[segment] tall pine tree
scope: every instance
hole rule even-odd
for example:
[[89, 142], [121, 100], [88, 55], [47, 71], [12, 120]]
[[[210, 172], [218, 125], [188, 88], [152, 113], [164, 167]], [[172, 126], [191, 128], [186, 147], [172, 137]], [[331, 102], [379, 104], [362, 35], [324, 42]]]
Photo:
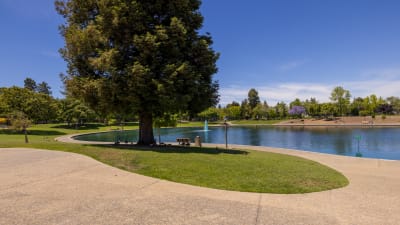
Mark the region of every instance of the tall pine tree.
[[55, 1], [57, 11], [65, 18], [66, 22], [60, 29], [65, 39], [65, 47], [60, 52], [68, 64], [68, 73], [64, 78], [67, 93], [73, 96], [81, 98], [95, 109], [99, 107], [106, 109], [118, 114], [124, 114], [135, 113], [139, 115], [140, 123], [138, 144], [149, 144], [154, 143], [153, 126], [153, 118], [161, 116], [165, 113], [173, 113], [181, 111], [187, 111], [197, 113], [218, 102], [218, 83], [213, 80], [213, 75], [217, 72], [216, 63], [218, 56], [211, 47], [212, 41], [210, 34], [199, 34], [199, 30], [202, 26], [203, 18], [199, 11], [201, 0], [64, 0]]

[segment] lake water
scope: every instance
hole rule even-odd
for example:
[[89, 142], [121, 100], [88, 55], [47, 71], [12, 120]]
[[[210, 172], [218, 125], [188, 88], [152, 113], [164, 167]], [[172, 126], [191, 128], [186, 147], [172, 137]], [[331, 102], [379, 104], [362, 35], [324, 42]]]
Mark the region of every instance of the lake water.
[[[359, 138], [359, 147], [362, 157], [400, 160], [400, 128], [392, 127], [291, 127], [256, 126], [234, 126], [228, 128], [228, 144], [236, 144], [285, 148], [302, 150], [349, 156], [355, 156], [357, 152]], [[202, 128], [169, 128], [161, 129], [161, 142], [176, 142], [176, 137], [189, 138], [193, 143], [196, 136], [200, 136], [203, 143], [225, 143], [225, 127], [210, 127], [208, 131], [203, 131]], [[116, 131], [111, 132], [77, 136], [75, 139], [89, 141], [100, 141], [113, 142], [118, 138], [122, 141], [136, 142], [138, 136], [136, 131]], [[154, 130], [155, 137], [158, 142], [158, 131]]]

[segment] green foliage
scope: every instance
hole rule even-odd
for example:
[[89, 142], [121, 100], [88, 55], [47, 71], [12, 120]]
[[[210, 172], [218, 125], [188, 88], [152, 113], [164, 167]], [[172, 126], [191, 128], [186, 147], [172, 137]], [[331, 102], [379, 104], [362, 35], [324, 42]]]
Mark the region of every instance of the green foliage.
[[41, 122], [47, 122], [52, 120], [57, 117], [57, 102], [51, 96], [44, 94], [34, 92], [26, 88], [22, 88], [14, 86], [9, 88], [3, 88], [0, 94], [0, 98], [1, 102], [0, 107], [0, 113], [5, 114], [17, 111], [24, 113], [29, 119], [36, 123]]
[[280, 103], [277, 103], [276, 110], [277, 117], [281, 119], [287, 118], [288, 114], [288, 109], [286, 103], [282, 102], [278, 102]]
[[47, 83], [43, 81], [44, 82], [39, 83], [36, 90], [37, 90], [38, 93], [41, 93], [46, 95], [50, 95], [52, 94], [51, 89], [51, 88]]
[[248, 103], [251, 109], [254, 109], [259, 103], [260, 105], [260, 99], [258, 95], [258, 92], [253, 88], [249, 90], [248, 95]]
[[304, 106], [308, 115], [312, 117], [315, 117], [321, 115], [321, 107], [320, 105], [315, 98], [311, 98], [310, 100], [307, 99], [304, 104]]
[[400, 98], [398, 97], [393, 96], [389, 97], [386, 99], [387, 103], [393, 107], [394, 112], [399, 113], [400, 113]]
[[78, 100], [74, 99], [66, 98], [68, 99], [64, 99], [60, 100], [59, 109], [60, 120], [65, 121], [70, 125], [74, 123], [76, 127], [83, 125], [85, 121], [90, 119], [94, 117], [94, 112], [88, 107]]
[[358, 112], [360, 113], [357, 115], [362, 116], [366, 116], [370, 115], [370, 112], [366, 110], [362, 110]]
[[332, 117], [337, 113], [337, 111], [336, 113], [337, 107], [332, 103], [322, 103], [321, 106], [321, 115], [325, 117], [325, 118]]
[[175, 114], [165, 114], [162, 116], [154, 119], [154, 127], [159, 127], [157, 128], [166, 127], [175, 127], [177, 126], [178, 116]]
[[302, 101], [301, 103], [300, 99], [297, 98], [289, 104], [289, 107], [290, 109], [294, 107], [295, 106], [303, 106]]
[[226, 108], [228, 108], [232, 106], [240, 106], [240, 104], [238, 102], [234, 101], [232, 101], [232, 103], [226, 105]]
[[361, 111], [365, 110], [364, 109], [363, 102], [363, 98], [358, 97], [358, 98], [353, 99], [353, 101], [350, 106], [351, 115], [356, 116], [360, 115]]
[[242, 102], [240, 108], [241, 106], [241, 118], [246, 119], [250, 119], [251, 117], [251, 106], [249, 104], [247, 99], [244, 99]]
[[213, 121], [220, 119], [219, 115], [221, 110], [214, 107], [211, 107], [198, 114], [198, 116], [203, 120], [205, 119]]
[[241, 118], [241, 107], [238, 105], [231, 105], [228, 107], [226, 107], [224, 111], [227, 118], [227, 119], [232, 120], [236, 120]]
[[36, 81], [31, 78], [30, 79], [29, 77], [25, 79], [24, 82], [24, 88], [25, 88], [31, 91], [35, 92], [37, 88], [37, 86]]
[[109, 125], [118, 125], [118, 121], [117, 120], [113, 118], [114, 119], [109, 119], [108, 122]]
[[25, 137], [25, 143], [26, 143], [30, 142], [28, 140], [27, 130], [30, 125], [31, 125], [31, 121], [28, 118], [23, 112], [19, 111], [16, 111], [11, 113], [10, 112], [8, 120], [11, 122], [11, 128], [18, 131], [22, 131], [24, 133]]
[[349, 107], [350, 103], [350, 99], [351, 95], [349, 91], [344, 89], [343, 87], [338, 86], [333, 89], [330, 99], [335, 103], [335, 107], [337, 108], [337, 113], [341, 116], [346, 115], [348, 112]]
[[268, 116], [268, 119], [277, 119], [279, 117], [277, 113], [277, 110], [276, 109], [271, 107], [272, 108], [268, 108], [267, 112]]
[[8, 119], [11, 123], [11, 128], [16, 130], [19, 131], [23, 131], [27, 129], [31, 124], [31, 122], [28, 118], [23, 112], [19, 111], [15, 111], [15, 112], [10, 113]]
[[268, 109], [265, 105], [261, 104], [258, 104], [257, 106], [253, 108], [252, 113], [252, 118], [255, 119], [264, 119], [268, 118]]
[[[138, 114], [141, 122], [139, 143], [147, 144], [153, 142], [152, 123], [153, 116], [158, 117], [168, 113], [177, 113], [181, 111], [187, 111], [194, 115], [218, 102], [218, 83], [213, 81], [213, 75], [217, 72], [216, 63], [218, 56], [211, 47], [212, 41], [210, 34], [200, 35], [199, 31], [202, 26], [203, 19], [199, 10], [201, 1], [197, 0], [173, 0], [169, 1], [157, 0], [153, 1], [137, 0], [132, 1], [100, 0], [70, 0], [64, 1], [58, 0], [56, 4], [56, 9], [66, 20], [65, 25], [61, 26], [61, 32], [65, 40], [65, 46], [60, 52], [68, 64], [68, 74], [64, 79], [68, 95], [78, 98], [82, 100], [97, 111], [107, 110], [119, 115]], [[95, 109], [100, 106], [101, 110]]]
[[50, 95], [52, 94], [51, 89], [51, 88], [46, 81], [45, 83], [44, 81], [38, 84], [37, 85], [36, 81], [29, 77], [24, 80], [24, 88], [29, 90], [33, 92], [41, 93], [43, 94]]

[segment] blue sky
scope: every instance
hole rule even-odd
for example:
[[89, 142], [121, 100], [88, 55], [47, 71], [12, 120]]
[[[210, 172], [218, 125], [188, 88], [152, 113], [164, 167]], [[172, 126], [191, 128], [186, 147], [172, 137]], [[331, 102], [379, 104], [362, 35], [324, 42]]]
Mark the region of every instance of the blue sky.
[[[204, 0], [201, 11], [205, 19], [203, 32], [210, 32], [214, 40], [214, 49], [222, 54], [218, 63], [219, 71], [215, 77], [220, 83], [221, 104], [244, 100], [250, 88], [256, 88], [262, 100], [266, 100], [272, 106], [278, 101], [290, 102], [298, 97], [302, 100], [315, 96], [321, 102], [328, 101], [331, 90], [336, 86], [342, 86], [350, 91], [354, 97], [363, 97], [373, 93], [383, 97], [400, 96], [400, 1], [394, 0], [252, 0], [243, 1]], [[38, 82], [45, 81], [49, 83], [56, 97], [61, 97], [60, 91], [62, 84], [58, 75], [67, 68], [57, 51], [64, 44], [57, 28], [63, 21], [55, 12], [52, 0], [27, 1], [23, 0], [0, 0], [0, 25], [1, 29], [0, 44], [0, 86], [23, 85], [23, 80], [29, 76]]]

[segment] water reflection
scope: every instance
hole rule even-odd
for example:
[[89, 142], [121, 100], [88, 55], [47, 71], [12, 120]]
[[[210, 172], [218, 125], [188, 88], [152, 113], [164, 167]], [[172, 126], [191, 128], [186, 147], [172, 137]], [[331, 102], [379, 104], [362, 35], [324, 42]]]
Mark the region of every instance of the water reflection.
[[[383, 128], [375, 127], [371, 128], [359, 127], [281, 127], [261, 126], [253, 127], [247, 126], [237, 127], [236, 126], [228, 128], [228, 143], [261, 146], [268, 146], [312, 151], [342, 155], [354, 156], [357, 151], [357, 143], [356, 136], [361, 136], [360, 143], [360, 150], [364, 157], [376, 158], [395, 159], [400, 160], [400, 137], [400, 128]], [[225, 144], [225, 127], [209, 127], [209, 131], [205, 131], [201, 128], [183, 128], [161, 129], [161, 140], [165, 142], [175, 142], [177, 137], [184, 137], [189, 138], [193, 141], [196, 136], [200, 136], [203, 142]], [[78, 136], [78, 140], [101, 141], [115, 141], [116, 135], [120, 137], [122, 142], [126, 140], [136, 142], [137, 138], [137, 131], [126, 131], [122, 132], [112, 132]], [[159, 134], [156, 130], [154, 134]]]

